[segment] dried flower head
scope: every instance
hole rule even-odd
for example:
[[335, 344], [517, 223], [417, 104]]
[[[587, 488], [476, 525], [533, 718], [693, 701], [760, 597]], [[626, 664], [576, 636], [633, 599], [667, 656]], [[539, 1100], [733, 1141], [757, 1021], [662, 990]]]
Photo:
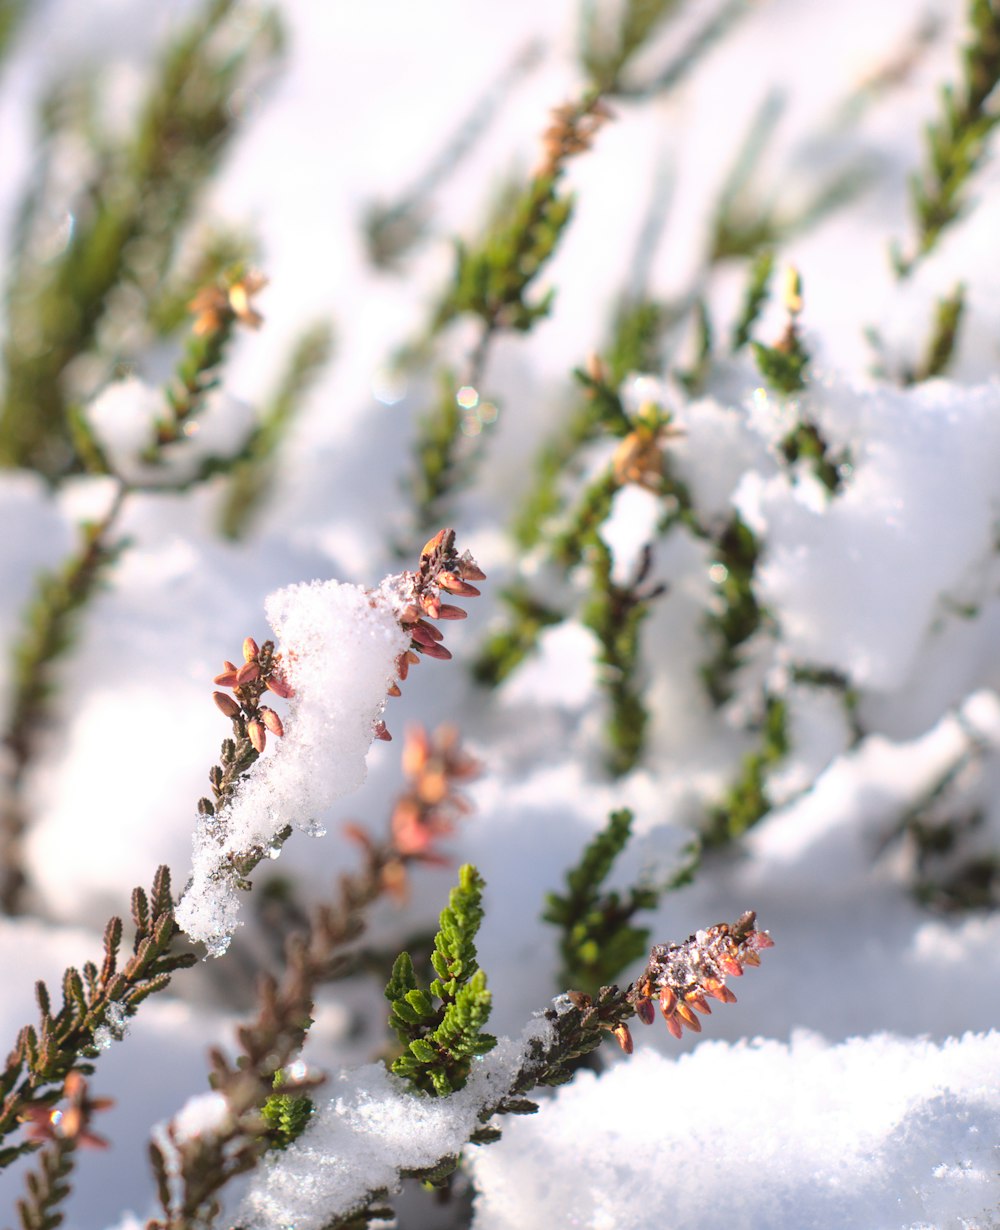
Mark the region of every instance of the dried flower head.
[[263, 317], [252, 305], [252, 300], [267, 284], [267, 279], [257, 271], [248, 271], [229, 283], [206, 287], [199, 291], [189, 304], [189, 309], [195, 317], [192, 328], [196, 336], [203, 336], [220, 331], [235, 320], [250, 328], [256, 329], [263, 323]]
[[637, 485], [653, 492], [659, 492], [663, 486], [664, 468], [664, 450], [667, 440], [684, 434], [682, 430], [672, 425], [669, 414], [665, 415], [655, 403], [649, 402], [642, 405], [635, 417], [633, 429], [619, 443], [611, 460], [615, 479], [619, 485]]
[[696, 1013], [710, 1014], [709, 997], [728, 1004], [736, 1001], [735, 995], [726, 985], [727, 978], [742, 976], [745, 966], [760, 965], [759, 951], [774, 946], [768, 932], [755, 930], [756, 914], [748, 910], [732, 925], [720, 924], [698, 932], [683, 943], [656, 945], [652, 949], [645, 969], [626, 994], [643, 1023], [651, 1024], [655, 1017], [654, 1004], [658, 1004], [672, 1034], [680, 1039], [685, 1025], [694, 1032], [700, 1032], [701, 1024]]

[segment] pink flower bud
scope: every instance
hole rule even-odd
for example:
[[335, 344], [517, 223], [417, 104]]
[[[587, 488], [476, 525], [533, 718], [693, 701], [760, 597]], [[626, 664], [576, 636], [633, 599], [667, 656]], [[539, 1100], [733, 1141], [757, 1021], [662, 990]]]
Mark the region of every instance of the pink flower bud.
[[245, 663], [250, 663], [256, 660], [259, 654], [259, 648], [254, 638], [247, 636], [243, 643], [242, 650]]
[[237, 673], [237, 681], [239, 685], [242, 685], [253, 682], [260, 678], [260, 666], [255, 662], [248, 662], [241, 667]]
[[259, 755], [264, 752], [266, 744], [266, 732], [263, 723], [257, 719], [252, 719], [247, 725], [247, 735], [252, 745]]
[[468, 613], [465, 609], [452, 605], [442, 604], [436, 617], [442, 620], [462, 620], [468, 617]]
[[391, 734], [381, 720], [374, 723], [373, 734], [375, 739], [388, 742], [393, 740]]
[[214, 702], [221, 712], [228, 718], [234, 718], [240, 713], [240, 706], [233, 698], [222, 692], [213, 692], [213, 698]]
[[280, 718], [276, 712], [267, 707], [261, 707], [259, 711], [260, 719], [269, 731], [279, 737], [284, 735], [283, 725]]

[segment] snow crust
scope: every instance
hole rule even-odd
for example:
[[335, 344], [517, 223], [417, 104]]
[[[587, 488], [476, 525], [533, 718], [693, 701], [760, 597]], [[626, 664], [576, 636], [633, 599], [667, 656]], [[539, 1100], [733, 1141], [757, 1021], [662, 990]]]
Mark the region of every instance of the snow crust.
[[599, 1230], [642, 1230], [661, 1224], [684, 1230], [764, 1230], [785, 1224], [803, 1228], [863, 1226], [868, 1230], [989, 1229], [1000, 1224], [996, 1175], [1000, 1106], [1000, 1034], [967, 1035], [939, 1044], [880, 1035], [831, 1046], [814, 1034], [799, 1031], [788, 1044], [761, 1040], [732, 1046], [708, 1040], [692, 1054], [673, 1060], [644, 1050], [599, 1077], [583, 1072], [533, 1116], [507, 1123], [499, 1143], [469, 1155], [477, 1190], [475, 1230], [537, 1230], [556, 1225]]

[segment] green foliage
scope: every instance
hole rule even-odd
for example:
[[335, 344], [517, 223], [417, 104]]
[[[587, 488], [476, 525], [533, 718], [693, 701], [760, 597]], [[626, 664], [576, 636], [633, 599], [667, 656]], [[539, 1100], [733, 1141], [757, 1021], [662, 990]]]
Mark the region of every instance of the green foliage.
[[547, 893], [543, 919], [559, 928], [562, 965], [559, 976], [560, 985], [573, 987], [590, 994], [619, 976], [626, 967], [645, 953], [649, 939], [649, 929], [630, 925], [637, 911], [655, 909], [660, 894], [653, 886], [639, 884], [622, 893], [604, 890], [603, 885], [631, 836], [633, 814], [628, 808], [611, 813], [607, 824], [586, 847], [579, 863], [567, 872], [567, 894]]
[[306, 1094], [280, 1093], [281, 1088], [286, 1082], [283, 1070], [278, 1070], [274, 1075], [273, 1086], [276, 1092], [265, 1101], [260, 1112], [267, 1125], [272, 1147], [282, 1150], [299, 1137], [308, 1125], [314, 1109], [313, 1101]]
[[417, 1090], [443, 1097], [465, 1086], [473, 1057], [487, 1053], [496, 1045], [496, 1039], [482, 1030], [490, 1014], [491, 1000], [485, 977], [476, 960], [475, 938], [483, 915], [481, 900], [484, 882], [474, 867], [465, 864], [459, 871], [459, 885], [451, 891], [448, 907], [442, 912], [431, 961], [437, 975], [426, 992], [419, 987], [410, 956], [405, 951], [398, 956], [384, 994], [392, 1006], [388, 1022], [406, 1049], [392, 1064], [392, 1071], [409, 1081]]
[[559, 168], [547, 174], [537, 176], [507, 204], [502, 216], [479, 245], [471, 247], [458, 240], [455, 246], [456, 264], [452, 287], [436, 314], [434, 333], [464, 312], [478, 317], [488, 329], [503, 328], [525, 333], [550, 312], [555, 291], [546, 291], [535, 303], [525, 300], [528, 290], [554, 252], [573, 211], [573, 197], [558, 193]]
[[[438, 392], [436, 401], [417, 421], [413, 449], [415, 468], [408, 481], [417, 527], [423, 531], [441, 520], [447, 498], [468, 474], [471, 462], [467, 452], [462, 446], [461, 424], [463, 413], [456, 396], [458, 385], [454, 371], [442, 370], [438, 375]], [[408, 544], [401, 553], [410, 554]]]
[[926, 162], [922, 171], [911, 179], [911, 203], [917, 229], [915, 250], [905, 257], [897, 247], [892, 253], [895, 270], [900, 277], [908, 276], [919, 261], [935, 248], [944, 230], [963, 214], [967, 206], [967, 184], [984, 159], [990, 137], [1000, 118], [1000, 112], [989, 101], [1000, 79], [1000, 3], [996, 0], [968, 0], [969, 39], [962, 56], [962, 76], [958, 85], [946, 85], [940, 93], [941, 114], [925, 128]]
[[68, 370], [75, 359], [99, 349], [99, 328], [124, 287], [151, 312], [184, 227], [192, 215], [201, 188], [217, 166], [237, 123], [230, 102], [234, 91], [249, 84], [261, 66], [272, 64], [282, 42], [274, 14], [265, 13], [234, 40], [218, 37], [238, 8], [234, 0], [210, 0], [159, 60], [145, 105], [130, 136], [117, 144], [89, 129], [88, 113], [51, 107], [43, 137], [43, 154], [57, 131], [79, 125], [94, 148], [94, 167], [73, 203], [74, 229], [64, 248], [55, 259], [35, 237], [39, 219], [65, 211], [43, 162], [41, 181], [22, 205], [20, 253], [8, 287], [8, 340], [4, 348], [5, 394], [0, 411], [0, 465], [32, 467], [53, 480], [79, 467], [66, 417], [74, 395], [68, 384]]
[[842, 486], [841, 468], [850, 461], [847, 451], [831, 456], [827, 442], [817, 426], [807, 418], [802, 417], [796, 427], [781, 442], [781, 452], [790, 465], [802, 460], [809, 464], [816, 476], [831, 495], [839, 491]]
[[643, 698], [643, 682], [639, 677], [641, 643], [639, 637], [640, 626], [648, 614], [651, 603], [665, 591], [664, 585], [643, 586], [652, 563], [652, 551], [645, 550], [634, 578], [627, 585], [618, 585], [612, 579], [613, 558], [605, 543], [598, 538], [590, 549], [591, 589], [581, 612], [581, 622], [595, 634], [599, 647], [600, 681], [610, 706], [607, 724], [607, 767], [612, 776], [622, 776], [634, 767], [642, 750], [648, 717]]
[[796, 335], [795, 344], [786, 348], [780, 345], [770, 346], [754, 341], [751, 345], [757, 366], [764, 380], [779, 393], [791, 395], [804, 389], [809, 356]]
[[279, 452], [306, 396], [330, 360], [333, 347], [333, 335], [329, 324], [319, 323], [306, 330], [296, 342], [277, 389], [266, 406], [240, 457], [232, 466], [220, 518], [220, 530], [225, 537], [236, 540], [245, 536], [268, 494], [274, 480]]
[[966, 308], [966, 289], [963, 283], [958, 283], [950, 294], [937, 300], [931, 335], [923, 358], [916, 370], [904, 373], [904, 384], [917, 383], [944, 375], [950, 366], [958, 342], [959, 332]]
[[41, 574], [23, 621], [23, 633], [14, 646], [12, 696], [2, 740], [10, 755], [6, 785], [7, 793], [0, 828], [0, 864], [0, 906], [9, 913], [17, 910], [26, 884], [20, 854], [20, 841], [27, 823], [20, 804], [20, 785], [33, 755], [37, 740], [48, 718], [55, 687], [55, 668], [72, 648], [81, 614], [88, 606], [126, 545], [125, 540], [112, 541], [111, 534], [118, 507], [117, 500], [102, 520], [82, 525], [80, 545], [58, 571]]
[[723, 846], [740, 837], [758, 822], [771, 809], [766, 787], [767, 771], [787, 755], [789, 746], [787, 728], [787, 704], [782, 698], [767, 697], [760, 746], [744, 758], [739, 776], [720, 804], [712, 808], [708, 814], [702, 836], [705, 846], [709, 848]]

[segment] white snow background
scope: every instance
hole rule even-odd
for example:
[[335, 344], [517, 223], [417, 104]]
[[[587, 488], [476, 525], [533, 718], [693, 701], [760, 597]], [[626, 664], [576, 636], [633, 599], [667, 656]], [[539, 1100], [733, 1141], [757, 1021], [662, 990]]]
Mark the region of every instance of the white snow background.
[[[975, 205], [903, 287], [890, 272], [888, 242], [911, 237], [906, 180], [922, 162], [921, 131], [958, 62], [963, 4], [928, 4], [942, 24], [935, 44], [854, 129], [836, 128], [838, 109], [866, 75], [900, 51], [923, 15], [907, 0], [758, 0], [677, 91], [662, 100], [621, 102], [591, 153], [569, 164], [579, 210], [543, 282], [558, 288], [555, 313], [529, 336], [499, 343], [482, 384], [499, 409], [474, 486], [460, 497], [450, 522], [489, 576], [464, 625], [449, 626], [453, 663], [423, 662], [384, 715], [397, 740], [369, 751], [367, 784], [348, 800], [319, 792], [325, 838], [295, 833], [269, 873], [291, 878], [303, 905], [320, 898], [358, 855], [340, 831], [349, 818], [381, 831], [399, 781], [398, 741], [408, 721], [455, 721], [486, 771], [471, 791], [477, 811], [449, 846], [455, 862], [474, 861], [488, 882], [479, 956], [494, 994], [493, 1032], [516, 1039], [558, 990], [556, 935], [539, 921], [543, 901], [614, 807], [635, 808], [638, 838], [615, 873], [618, 884], [677, 866], [691, 826], [722, 794], [756, 741], [748, 722], [763, 685], [783, 690], [791, 710], [791, 751], [769, 784], [777, 806], [735, 849], [707, 861], [691, 886], [666, 896], [648, 923], [658, 941], [755, 909], [776, 942], [697, 1041], [636, 1027], [636, 1053], [559, 1091], [534, 1117], [505, 1122], [499, 1144], [469, 1150], [477, 1230], [566, 1226], [776, 1230], [1000, 1227], [1000, 914], [936, 915], [914, 901], [912, 854], [894, 834], [902, 815], [973, 748], [961, 805], [982, 812], [975, 851], [1000, 850], [1000, 558], [1000, 384], [994, 381], [1000, 337], [1000, 195], [992, 162], [975, 177]], [[265, 329], [240, 338], [227, 373], [219, 432], [236, 438], [298, 331], [319, 315], [335, 321], [337, 355], [288, 441], [279, 486], [253, 537], [235, 547], [214, 533], [219, 488], [130, 498], [122, 522], [132, 542], [62, 669], [57, 721], [31, 776], [28, 867], [42, 916], [0, 921], [0, 1029], [9, 1042], [35, 1014], [33, 983], [98, 954], [103, 923], [166, 861], [179, 888], [189, 873], [195, 806], [228, 725], [210, 702], [211, 680], [248, 634], [263, 638], [267, 594], [313, 578], [372, 587], [399, 567], [389, 544], [407, 519], [400, 486], [426, 385], [380, 401], [388, 355], [418, 332], [451, 267], [450, 234], [472, 234], [505, 174], [531, 168], [548, 110], [578, 89], [576, 2], [320, 4], [282, 0], [291, 38], [287, 71], [259, 100], [206, 203], [206, 213], [253, 226], [262, 238]], [[750, 362], [736, 364], [691, 403], [658, 373], [627, 388], [628, 398], [660, 394], [685, 430], [673, 454], [700, 512], [721, 522], [736, 507], [765, 545], [755, 586], [774, 623], [753, 639], [730, 706], [713, 711], [701, 689], [705, 615], [715, 600], [706, 547], [678, 530], [657, 550], [654, 575], [671, 586], [644, 626], [651, 734], [641, 766], [619, 783], [605, 778], [591, 635], [574, 623], [545, 635], [541, 652], [490, 699], [466, 671], [513, 565], [505, 530], [537, 444], [573, 396], [569, 371], [601, 344], [614, 298], [626, 288], [651, 194], [664, 175], [670, 186], [667, 229], [641, 274], [657, 298], [685, 291], [701, 265], [711, 208], [757, 105], [776, 87], [787, 100], [761, 188], [792, 209], [835, 169], [863, 163], [871, 177], [859, 198], [781, 249], [804, 276], [806, 341], [815, 356], [807, 409], [833, 446], [850, 446], [853, 468], [836, 500], [776, 457], [788, 408], [764, 391]], [[82, 1155], [65, 1224], [72, 1230], [139, 1224], [155, 1207], [145, 1156], [151, 1127], [206, 1090], [204, 1054], [242, 1019], [253, 969], [273, 952], [249, 900], [227, 956], [176, 978], [173, 992], [145, 1003], [126, 1037], [101, 1056], [92, 1087], [117, 1103], [97, 1124], [114, 1148]], [[410, 1166], [457, 1148], [475, 1094], [408, 1120], [395, 1084], [372, 1066], [387, 1009], [379, 987], [361, 979], [324, 994], [308, 1058], [332, 1074], [315, 1127], [294, 1146], [304, 1180], [271, 1204], [266, 1174], [248, 1199], [258, 1226], [322, 1226], [360, 1176], [385, 1183], [383, 1140]], [[192, 5], [160, 0], [53, 0], [37, 5], [0, 80], [0, 268], [30, 157], [32, 101], [63, 65], [98, 57], [117, 108], [134, 107], [151, 54]], [[541, 60], [502, 101], [486, 133], [435, 194], [432, 236], [398, 276], [371, 271], [362, 246], [360, 214], [373, 199], [393, 200], [414, 183], [490, 82], [533, 39]], [[75, 524], [107, 503], [107, 484], [79, 479], [54, 496], [31, 475], [0, 474], [0, 645], [12, 647], [35, 574], [70, 551]], [[918, 359], [938, 297], [966, 281], [970, 305], [951, 379], [908, 390], [873, 381], [865, 326], [877, 326], [895, 363]], [[433, 868], [415, 873], [410, 905], [376, 912], [372, 939], [390, 948], [435, 921], [454, 876]], [[649, 497], [630, 489], [619, 495], [609, 538], [624, 576], [651, 525]], [[859, 744], [831, 691], [791, 681], [799, 664], [842, 673], [858, 691]], [[727, 329], [744, 283], [742, 266], [713, 278], [708, 305]], [[122, 389], [96, 408], [93, 422], [124, 449]], [[444, 1224], [419, 1193], [402, 1206], [401, 1225]], [[12, 1207], [24, 1178], [19, 1168], [0, 1177], [0, 1208]], [[324, 1139], [341, 1159], [332, 1187], [319, 1179]], [[782, 313], [772, 305], [757, 335], [777, 335]], [[481, 1074], [484, 1083], [517, 1051], [512, 1042]], [[132, 409], [149, 414], [149, 396], [137, 381]], [[683, 42], [678, 30], [655, 49], [664, 59]], [[457, 363], [469, 338], [460, 327], [450, 340]], [[359, 672], [382, 669], [355, 645]]]

